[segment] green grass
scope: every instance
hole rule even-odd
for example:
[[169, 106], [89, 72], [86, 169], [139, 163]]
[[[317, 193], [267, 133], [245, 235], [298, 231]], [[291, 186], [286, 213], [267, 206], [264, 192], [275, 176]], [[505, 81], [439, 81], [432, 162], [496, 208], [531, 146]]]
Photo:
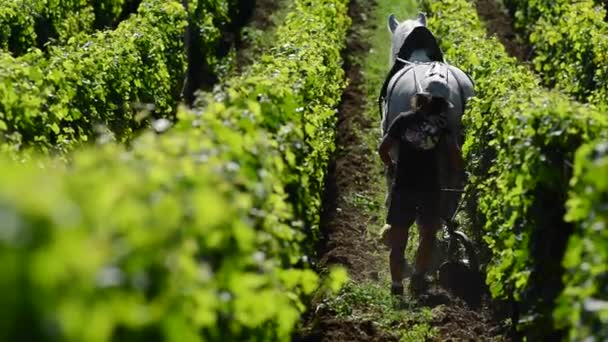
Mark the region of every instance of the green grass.
[[372, 321], [383, 330], [391, 332], [399, 337], [401, 341], [421, 341], [436, 336], [436, 328], [431, 327], [429, 322], [432, 318], [431, 308], [417, 308], [414, 303], [405, 299], [399, 299], [391, 295], [388, 288], [388, 283], [367, 282], [358, 284], [351, 282], [346, 285], [338, 295], [325, 302], [340, 318], [362, 321]]

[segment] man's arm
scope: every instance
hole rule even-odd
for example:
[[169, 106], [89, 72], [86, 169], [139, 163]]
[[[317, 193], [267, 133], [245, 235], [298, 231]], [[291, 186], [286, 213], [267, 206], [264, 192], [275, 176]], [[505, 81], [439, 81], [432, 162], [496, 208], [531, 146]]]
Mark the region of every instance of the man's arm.
[[387, 134], [383, 139], [379, 147], [379, 148], [378, 152], [385, 166], [390, 167], [394, 164], [390, 155], [390, 152], [391, 148], [398, 142], [391, 135]]
[[390, 168], [394, 166], [394, 162], [390, 156], [390, 152], [393, 146], [398, 144], [400, 137], [404, 124], [408, 119], [407, 113], [401, 113], [394, 119], [382, 141], [379, 147], [378, 151], [383, 162], [385, 166]]
[[448, 152], [448, 156], [451, 167], [453, 171], [458, 172], [464, 169], [464, 161], [462, 157], [461, 151], [455, 136], [452, 134], [447, 135]]

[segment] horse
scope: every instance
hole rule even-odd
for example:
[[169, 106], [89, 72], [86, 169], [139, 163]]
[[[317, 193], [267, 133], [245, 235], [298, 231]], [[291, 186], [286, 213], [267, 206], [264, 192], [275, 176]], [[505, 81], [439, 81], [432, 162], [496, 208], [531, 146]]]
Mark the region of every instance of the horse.
[[[399, 22], [393, 13], [388, 18], [388, 29], [391, 34], [390, 70], [382, 87], [378, 101], [381, 118], [381, 132], [384, 137], [393, 120], [402, 112], [409, 111], [412, 105], [412, 99], [416, 93], [423, 91], [423, 84], [427, 85], [435, 83], [449, 88], [449, 101], [451, 105], [446, 114], [447, 118], [447, 127], [461, 145], [463, 141], [461, 118], [466, 106], [467, 101], [474, 96], [474, 85], [472, 79], [464, 72], [458, 68], [447, 63], [435, 37], [427, 26], [427, 19], [424, 13], [419, 13], [415, 19]], [[462, 175], [450, 174], [447, 159], [447, 153], [440, 153], [440, 167], [441, 187], [445, 189], [461, 188], [464, 181]], [[455, 210], [460, 197], [459, 193], [443, 191], [442, 200], [446, 211], [443, 216], [451, 216]], [[397, 147], [390, 152], [395, 161], [398, 156]], [[392, 175], [387, 174], [387, 185], [392, 184]], [[440, 145], [436, 148], [446, 148]]]

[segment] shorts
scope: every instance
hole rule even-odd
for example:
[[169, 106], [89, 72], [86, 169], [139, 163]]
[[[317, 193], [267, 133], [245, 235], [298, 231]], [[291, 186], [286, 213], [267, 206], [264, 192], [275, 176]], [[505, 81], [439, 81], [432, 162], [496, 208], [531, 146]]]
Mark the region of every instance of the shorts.
[[387, 224], [392, 225], [406, 225], [409, 227], [416, 219], [422, 226], [433, 225], [438, 227], [441, 221], [440, 191], [400, 191], [394, 188], [391, 191], [389, 201], [389, 208], [387, 218]]

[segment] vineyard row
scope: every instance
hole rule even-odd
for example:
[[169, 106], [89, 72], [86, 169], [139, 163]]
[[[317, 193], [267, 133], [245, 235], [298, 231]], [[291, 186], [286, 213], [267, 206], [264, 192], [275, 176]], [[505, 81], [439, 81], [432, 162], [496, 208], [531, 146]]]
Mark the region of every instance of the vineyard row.
[[228, 12], [231, 2], [201, 0], [194, 3], [189, 12], [199, 16], [188, 19], [188, 14], [179, 1], [143, 0], [137, 14], [124, 21], [114, 30], [97, 32], [90, 35], [76, 35], [66, 45], [50, 47], [46, 56], [41, 50], [35, 50], [16, 58], [7, 53], [0, 53], [0, 131], [3, 150], [15, 151], [29, 147], [66, 151], [82, 142], [103, 134], [109, 129], [120, 142], [129, 138], [133, 130], [147, 122], [141, 114], [147, 109], [157, 117], [173, 117], [182, 88], [186, 70], [186, 56], [183, 39], [186, 26], [189, 20], [200, 32], [205, 32], [199, 43], [204, 52], [203, 58], [213, 64], [222, 29], [228, 21]]
[[558, 88], [576, 97], [578, 100], [608, 107], [608, 37], [608, 24], [605, 20], [606, 10], [594, 0], [573, 1], [569, 0], [538, 0], [534, 1], [514, 0], [507, 0], [505, 3], [514, 14], [516, 27], [527, 37], [534, 52], [534, 66], [545, 85]]
[[84, 32], [89, 33], [96, 29], [101, 29], [112, 26], [136, 8], [140, 0], [72, 0], [68, 1], [52, 0], [0, 0], [0, 49], [15, 55], [20, 55], [35, 47], [42, 48], [47, 43], [54, 39], [64, 43], [70, 38]]
[[37, 163], [16, 164], [5, 160], [0, 171], [0, 215], [3, 228], [0, 233], [0, 340], [131, 341], [288, 340], [304, 308], [303, 301], [320, 287], [334, 289], [343, 277], [336, 271], [322, 285], [314, 271], [307, 269], [306, 244], [317, 230], [323, 179], [330, 153], [334, 150], [335, 110], [345, 84], [341, 54], [349, 21], [345, 0], [296, 0], [284, 23], [278, 28], [276, 45], [244, 74], [228, 81], [213, 94], [202, 95], [192, 110], [180, 108], [176, 125], [161, 135], [150, 131], [133, 140], [129, 150], [118, 144], [110, 143], [74, 152], [70, 166], [44, 157]]
[[[467, 71], [476, 82], [477, 96], [470, 104], [464, 116], [466, 135], [464, 149], [471, 174], [469, 189], [477, 200], [471, 206], [469, 214], [475, 229], [483, 230], [483, 243], [492, 251], [487, 266], [487, 282], [494, 297], [516, 302], [513, 320], [530, 340], [550, 339], [556, 328], [563, 328], [573, 340], [581, 340], [589, 334], [600, 334], [592, 327], [605, 318], [605, 313], [587, 312], [582, 293], [591, 288], [600, 288], [606, 284], [606, 279], [594, 277], [592, 273], [605, 266], [605, 258], [581, 252], [606, 248], [606, 239], [596, 239], [588, 234], [595, 219], [587, 219], [574, 204], [587, 203], [582, 212], [600, 210], [602, 203], [595, 193], [581, 192], [587, 182], [594, 182], [579, 171], [594, 167], [584, 163], [584, 157], [577, 158], [578, 185], [571, 191], [572, 165], [576, 151], [583, 144], [606, 136], [608, 121], [604, 113], [575, 102], [558, 92], [544, 89], [535, 75], [508, 55], [502, 45], [494, 38], [489, 39], [473, 5], [467, 0], [421, 0], [422, 7], [434, 16], [429, 25], [442, 40], [445, 51], [451, 62]], [[573, 259], [588, 265], [595, 271], [578, 271], [572, 264]], [[570, 256], [564, 260], [567, 243]], [[606, 186], [602, 182], [591, 184], [596, 187]], [[567, 208], [573, 210], [565, 220]], [[560, 298], [558, 307], [553, 303], [556, 298]], [[562, 265], [568, 266], [565, 273]]]

